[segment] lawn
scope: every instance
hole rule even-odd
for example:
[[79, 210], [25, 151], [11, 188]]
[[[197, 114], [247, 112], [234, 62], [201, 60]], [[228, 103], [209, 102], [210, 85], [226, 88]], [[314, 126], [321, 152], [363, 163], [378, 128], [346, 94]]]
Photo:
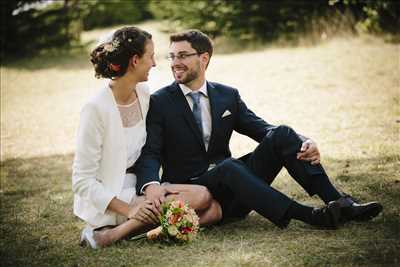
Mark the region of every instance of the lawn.
[[[369, 36], [329, 38], [315, 45], [289, 46], [269, 46], [229, 53], [222, 51], [213, 56], [208, 72], [208, 79], [237, 87], [248, 106], [267, 121], [274, 124], [286, 124], [316, 141], [322, 154], [322, 162], [334, 184], [342, 190], [362, 200], [378, 200], [384, 205], [384, 211], [374, 220], [364, 223], [349, 223], [334, 231], [316, 229], [299, 222], [292, 222], [287, 229], [281, 230], [257, 214], [252, 212], [247, 219], [222, 226], [208, 228], [201, 232], [197, 240], [188, 245], [164, 245], [143, 241], [130, 242], [122, 241], [108, 248], [95, 251], [78, 247], [80, 230], [85, 225], [72, 214], [71, 167], [80, 108], [85, 101], [104, 82], [95, 78], [85, 51], [35, 56], [1, 66], [1, 113], [0, 248], [1, 266], [268, 266], [398, 266], [400, 262], [400, 88], [400, 46]], [[153, 33], [157, 52], [157, 67], [152, 71], [150, 85], [154, 90], [172, 81], [165, 55], [168, 48], [167, 36], [160, 31], [158, 23], [146, 23], [141, 26]], [[282, 172], [272, 185], [300, 202], [316, 205], [323, 204], [316, 198], [309, 198], [286, 172]], [[240, 156], [257, 146], [254, 142], [243, 136], [234, 135], [231, 147], [234, 156]], [[97, 30], [83, 34], [84, 42], [93, 40], [109, 30]]]

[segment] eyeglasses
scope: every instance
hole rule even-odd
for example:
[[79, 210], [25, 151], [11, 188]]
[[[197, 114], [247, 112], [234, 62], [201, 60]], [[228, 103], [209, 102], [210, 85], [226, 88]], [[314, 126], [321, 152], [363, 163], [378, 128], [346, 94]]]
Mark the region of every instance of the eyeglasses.
[[195, 53], [185, 54], [179, 54], [177, 55], [171, 54], [166, 57], [169, 61], [174, 61], [175, 59], [184, 60], [189, 57], [196, 55], [197, 55], [201, 54], [196, 52]]

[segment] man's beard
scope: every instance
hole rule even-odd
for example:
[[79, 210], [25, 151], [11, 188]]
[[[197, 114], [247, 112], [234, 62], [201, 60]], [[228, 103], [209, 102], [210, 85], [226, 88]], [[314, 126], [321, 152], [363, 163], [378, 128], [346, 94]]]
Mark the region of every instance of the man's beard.
[[185, 84], [185, 85], [193, 81], [199, 77], [200, 67], [201, 66], [197, 66], [197, 68], [188, 72], [185, 78], [179, 81], [176, 81], [180, 84]]
[[178, 83], [183, 84], [187, 84], [198, 78], [198, 73], [194, 71], [192, 71], [188, 73], [185, 78], [180, 81], [178, 81]]

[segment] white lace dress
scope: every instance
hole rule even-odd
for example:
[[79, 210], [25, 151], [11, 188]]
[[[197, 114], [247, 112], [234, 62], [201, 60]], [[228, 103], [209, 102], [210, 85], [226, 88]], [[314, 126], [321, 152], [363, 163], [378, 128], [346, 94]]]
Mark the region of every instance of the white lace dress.
[[[120, 112], [121, 117], [125, 135], [127, 147], [127, 168], [131, 167], [136, 161], [140, 157], [141, 149], [145, 143], [146, 139], [146, 135], [145, 122], [142, 115], [140, 105], [140, 103], [137, 98], [133, 103], [126, 105], [117, 105]], [[135, 202], [136, 196], [136, 183], [137, 179], [135, 174], [131, 173], [127, 173], [125, 177], [123, 184], [122, 191], [118, 198], [126, 202], [131, 204]], [[117, 218], [117, 225], [125, 221], [126, 217], [118, 215]]]

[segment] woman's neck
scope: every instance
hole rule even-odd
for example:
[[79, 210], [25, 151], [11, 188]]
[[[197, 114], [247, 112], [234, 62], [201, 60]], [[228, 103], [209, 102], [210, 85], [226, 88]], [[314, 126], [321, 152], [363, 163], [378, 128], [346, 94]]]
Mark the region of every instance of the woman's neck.
[[135, 79], [124, 76], [125, 77], [120, 77], [114, 80], [110, 81], [110, 88], [111, 88], [117, 103], [118, 104], [124, 105], [129, 104], [136, 100], [136, 86], [138, 82]]

